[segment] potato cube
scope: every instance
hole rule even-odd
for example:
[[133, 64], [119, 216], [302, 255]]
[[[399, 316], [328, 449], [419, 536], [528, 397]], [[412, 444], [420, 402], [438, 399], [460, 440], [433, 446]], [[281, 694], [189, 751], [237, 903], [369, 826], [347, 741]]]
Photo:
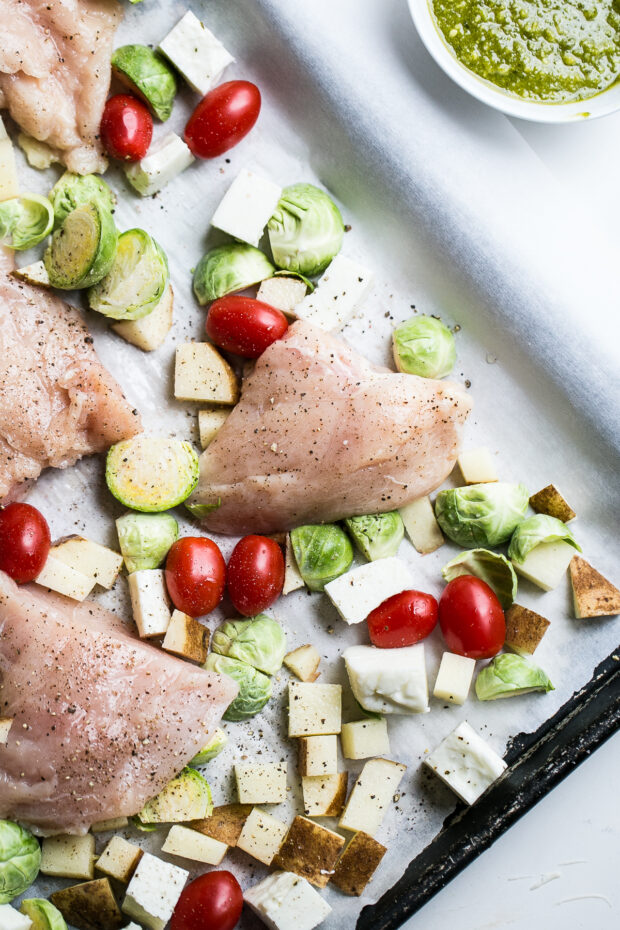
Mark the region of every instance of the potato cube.
[[533, 655], [550, 624], [548, 620], [531, 610], [514, 603], [505, 613], [506, 625], [506, 634], [505, 645], [515, 652], [524, 655]]
[[574, 547], [562, 540], [555, 542], [543, 542], [533, 548], [526, 556], [523, 562], [513, 561], [513, 566], [517, 572], [545, 591], [551, 591], [559, 585], [567, 570], [575, 551]]
[[235, 764], [235, 775], [239, 800], [240, 804], [254, 804], [279, 803], [286, 800], [287, 762], [278, 763], [248, 764]]
[[208, 650], [210, 634], [209, 629], [203, 625], [197, 620], [178, 610], [173, 611], [162, 645], [163, 649], [182, 658], [202, 664], [206, 661]]
[[176, 347], [174, 396], [177, 400], [207, 402], [229, 405], [235, 404], [240, 396], [236, 377], [231, 367], [215, 348], [210, 343], [185, 343]]
[[229, 846], [236, 846], [246, 820], [253, 808], [251, 804], [229, 804], [215, 807], [210, 817], [189, 823], [188, 826]]
[[285, 541], [285, 574], [282, 594], [285, 595], [293, 591], [304, 588], [305, 584], [298, 568], [290, 538], [290, 534], [286, 534]]
[[79, 930], [119, 930], [124, 926], [125, 921], [122, 915], [111, 887], [108, 877], [75, 885], [50, 894], [50, 901], [60, 912], [67, 923]]
[[5, 745], [7, 744], [10, 731], [13, 724], [13, 718], [7, 717], [0, 717], [0, 745]]
[[335, 817], [341, 814], [345, 802], [348, 784], [348, 772], [342, 772], [338, 774], [302, 777], [302, 789], [305, 814], [312, 817], [321, 817], [326, 816]]
[[338, 769], [337, 735], [330, 735], [305, 737], [299, 738], [298, 753], [298, 768], [300, 776], [311, 776], [336, 774]]
[[330, 879], [341, 850], [345, 842], [342, 836], [303, 817], [297, 816], [293, 821], [283, 845], [273, 860], [273, 867], [299, 875], [318, 887], [325, 887]]
[[199, 438], [202, 449], [207, 448], [224, 424], [230, 412], [227, 408], [215, 407], [198, 411], [198, 416]]
[[95, 584], [94, 578], [79, 571], [55, 557], [51, 551], [42, 570], [35, 580], [39, 584], [51, 590], [77, 601], [83, 601], [91, 591]]
[[530, 497], [529, 501], [530, 505], [535, 512], [549, 515], [555, 517], [565, 523], [575, 518], [576, 514], [567, 502], [556, 486], [550, 484]]
[[59, 541], [51, 547], [50, 552], [56, 559], [84, 575], [92, 578], [94, 582], [107, 589], [111, 588], [114, 584], [123, 564], [123, 558], [121, 554], [92, 541], [76, 535]]
[[444, 537], [435, 516], [429, 497], [423, 497], [406, 505], [399, 510], [406, 532], [411, 542], [417, 551], [422, 554], [427, 554], [434, 551], [444, 544]]
[[283, 661], [285, 666], [303, 682], [314, 682], [319, 676], [318, 668], [320, 663], [320, 655], [313, 645], [307, 644], [293, 650], [286, 655]]
[[361, 895], [366, 886], [372, 878], [387, 849], [373, 838], [362, 831], [357, 831], [338, 861], [331, 882], [344, 893], [355, 896]]
[[370, 759], [366, 762], [352, 790], [339, 823], [339, 828], [355, 832], [362, 830], [373, 836], [381, 824], [406, 769], [405, 765], [385, 759]]
[[154, 351], [162, 345], [173, 324], [173, 316], [174, 298], [172, 286], [169, 285], [154, 309], [146, 316], [140, 319], [115, 322], [111, 324], [111, 329], [127, 342], [146, 352]]
[[441, 661], [434, 688], [433, 695], [438, 698], [459, 705], [463, 705], [468, 696], [475, 668], [475, 661], [476, 660], [448, 652], [444, 652]]
[[133, 572], [128, 576], [128, 582], [134, 620], [141, 638], [164, 636], [168, 628], [171, 619], [170, 600], [164, 578], [164, 571], [160, 569], [146, 569]]
[[572, 559], [570, 565], [570, 575], [573, 597], [575, 617], [579, 619], [602, 616], [608, 616], [620, 614], [620, 590], [581, 557], [576, 555]]
[[498, 482], [498, 477], [492, 455], [487, 448], [478, 448], [480, 449], [468, 450], [461, 452], [457, 459], [457, 463], [462, 474], [464, 480], [467, 485], [472, 484]]
[[342, 689], [341, 685], [289, 682], [289, 726], [288, 733], [289, 737], [337, 734], [341, 729], [341, 697]]
[[120, 817], [116, 818], [112, 818], [107, 820], [96, 822], [91, 825], [91, 832], [95, 834], [100, 833], [118, 830], [128, 826], [129, 821], [127, 817]]
[[101, 872], [124, 883], [129, 882], [143, 854], [142, 849], [119, 836], [114, 836], [108, 843], [96, 863], [96, 869]]
[[[31, 284], [44, 287], [52, 287], [47, 270], [43, 261], [38, 261], [28, 265], [13, 269], [10, 273], [13, 277]], [[1, 141], [0, 143], [0, 151], [1, 149]]]
[[82, 836], [62, 835], [43, 838], [40, 871], [46, 875], [67, 878], [90, 879], [94, 878], [95, 840], [93, 834], [87, 834]]
[[272, 860], [280, 848], [289, 829], [286, 824], [268, 813], [255, 806], [245, 822], [237, 843], [237, 847], [267, 866], [271, 865]]
[[295, 317], [295, 308], [305, 297], [307, 290], [307, 285], [300, 279], [283, 275], [262, 280], [257, 295], [257, 299], [279, 309], [287, 315]]
[[376, 719], [369, 718], [344, 724], [342, 725], [341, 741], [344, 757], [350, 759], [362, 759], [389, 754], [390, 750], [387, 722], [384, 718]]
[[176, 825], [172, 826], [162, 847], [162, 852], [192, 860], [213, 865], [219, 865], [228, 851], [228, 846], [224, 843], [186, 826]]

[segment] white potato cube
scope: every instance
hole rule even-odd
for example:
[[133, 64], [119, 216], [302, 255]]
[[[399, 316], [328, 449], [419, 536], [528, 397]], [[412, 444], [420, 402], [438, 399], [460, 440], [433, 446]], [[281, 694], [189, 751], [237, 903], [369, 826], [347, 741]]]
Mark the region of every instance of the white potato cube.
[[92, 577], [93, 582], [107, 589], [112, 588], [121, 569], [123, 562], [122, 555], [104, 546], [79, 536], [73, 536], [59, 542], [50, 548], [50, 553], [58, 560], [84, 575]]
[[406, 765], [380, 758], [370, 760], [366, 762], [352, 790], [339, 823], [339, 828], [355, 832], [361, 830], [372, 836], [376, 833], [392, 801], [397, 788], [406, 770]]
[[357, 700], [365, 710], [378, 713], [409, 714], [425, 713], [429, 710], [424, 644], [420, 643], [411, 646], [387, 649], [380, 649], [373, 646], [353, 646], [342, 652], [352, 690]]
[[14, 718], [4, 717], [0, 717], [0, 745], [6, 745], [8, 741], [9, 734], [12, 727]]
[[31, 919], [9, 904], [0, 905], [0, 930], [30, 930], [32, 923]]
[[339, 254], [332, 261], [320, 279], [315, 290], [305, 296], [295, 309], [296, 316], [328, 331], [342, 327], [350, 318], [367, 293], [372, 282], [372, 273], [362, 265]]
[[257, 299], [266, 303], [280, 310], [289, 316], [296, 316], [295, 308], [303, 299], [307, 292], [307, 285], [300, 279], [283, 275], [278, 275], [262, 281], [257, 293]]
[[388, 734], [387, 721], [383, 718], [380, 719], [366, 719], [343, 724], [341, 735], [342, 750], [345, 758], [356, 760], [385, 755], [390, 753], [390, 747]]
[[435, 516], [433, 508], [428, 495], [410, 503], [401, 508], [399, 512], [401, 516], [407, 534], [411, 542], [417, 551], [422, 554], [427, 554], [434, 551], [444, 544], [444, 537]]
[[335, 817], [341, 814], [347, 793], [348, 777], [347, 771], [334, 774], [302, 777], [302, 789], [304, 808], [304, 813], [310, 817]]
[[91, 833], [80, 836], [66, 835], [60, 835], [43, 838], [40, 869], [43, 874], [49, 876], [90, 880], [94, 878], [95, 844], [95, 838]]
[[312, 644], [306, 644], [293, 650], [285, 655], [283, 664], [303, 682], [313, 682], [321, 675], [318, 671], [321, 656]]
[[163, 53], [182, 75], [193, 90], [203, 96], [217, 84], [226, 67], [234, 61], [233, 57], [207, 27], [191, 11], [187, 11], [181, 19], [159, 44], [159, 51]]
[[97, 870], [124, 883], [129, 882], [143, 854], [142, 849], [119, 836], [114, 836], [108, 843], [96, 863]]
[[487, 448], [481, 448], [477, 449], [462, 451], [456, 460], [464, 480], [467, 485], [473, 484], [497, 482], [499, 480], [493, 457]]
[[285, 547], [285, 574], [282, 595], [285, 595], [299, 589], [303, 588], [305, 584], [298, 568], [289, 534], [287, 533]]
[[237, 403], [239, 391], [236, 377], [231, 367], [214, 347], [208, 343], [187, 343], [176, 346], [174, 395], [177, 400], [210, 402], [227, 405]]
[[111, 325], [112, 330], [127, 342], [146, 352], [154, 351], [162, 345], [173, 324], [174, 295], [172, 287], [170, 283], [154, 309], [142, 319], [116, 322]]
[[210, 633], [207, 627], [200, 623], [200, 621], [180, 611], [175, 609], [172, 614], [162, 645], [163, 649], [181, 658], [202, 664], [206, 661], [207, 657]]
[[14, 149], [12, 143], [0, 117], [0, 201], [2, 201], [19, 196], [19, 185], [18, 183]]
[[325, 592], [328, 596], [344, 621], [350, 624], [363, 622], [370, 613], [387, 599], [406, 590], [414, 590], [415, 586], [413, 578], [406, 564], [397, 557], [389, 557], [367, 563], [351, 570], [325, 585]]
[[165, 583], [164, 571], [160, 569], [144, 569], [129, 574], [128, 581], [134, 620], [141, 638], [165, 636], [171, 619], [170, 601]]
[[467, 722], [463, 721], [424, 759], [424, 763], [467, 804], [473, 804], [484, 792], [503, 772], [507, 768], [506, 764], [473, 729]]
[[36, 579], [36, 583], [56, 592], [78, 601], [83, 601], [91, 591], [95, 584], [94, 578], [76, 570], [54, 556], [51, 550], [43, 569]]
[[268, 867], [282, 845], [288, 831], [288, 826], [283, 822], [257, 807], [254, 807], [245, 822], [236, 846]]
[[278, 763], [261, 763], [239, 764], [235, 765], [235, 774], [239, 803], [244, 804], [275, 804], [283, 802], [286, 798], [287, 770], [286, 762]]
[[146, 852], [140, 861], [128, 887], [122, 906], [123, 912], [150, 930], [163, 930], [170, 919], [189, 875], [188, 871], [164, 861]]
[[310, 884], [307, 880], [291, 872], [275, 872], [244, 892], [244, 900], [270, 930], [312, 930], [322, 922], [331, 912], [331, 908], [324, 899]]
[[433, 695], [438, 698], [457, 705], [463, 705], [468, 696], [475, 668], [475, 660], [470, 658], [444, 651], [441, 661], [434, 688]]
[[185, 142], [176, 133], [172, 132], [165, 136], [162, 140], [150, 149], [146, 156], [139, 161], [127, 164], [124, 169], [128, 181], [143, 197], [151, 196], [159, 191], [184, 170], [194, 161], [194, 157]]
[[224, 424], [230, 413], [230, 409], [217, 407], [198, 411], [198, 416], [199, 438], [202, 450], [208, 447]]
[[51, 284], [47, 270], [43, 261], [38, 261], [28, 265], [15, 269], [10, 273], [16, 278], [38, 286], [50, 287]]
[[275, 211], [283, 189], [273, 182], [245, 168], [238, 174], [219, 205], [211, 221], [212, 225], [236, 239], [250, 244], [256, 247], [269, 220]]
[[96, 822], [91, 825], [91, 832], [95, 834], [100, 833], [114, 831], [127, 827], [129, 822], [127, 817], [118, 817]]
[[169, 854], [213, 865], [220, 865], [229, 848], [225, 843], [185, 826], [175, 825], [172, 826], [162, 847], [162, 851]]
[[341, 729], [341, 714], [342, 686], [335, 684], [320, 684], [296, 682], [289, 682], [289, 724], [288, 733], [289, 737], [311, 736], [335, 734], [339, 733]]
[[545, 591], [551, 591], [559, 585], [567, 571], [572, 558], [575, 554], [575, 549], [568, 542], [562, 541], [540, 543], [527, 554], [523, 562], [512, 561], [513, 566], [518, 573]]
[[337, 735], [328, 735], [303, 737], [299, 738], [298, 755], [298, 768], [300, 776], [315, 776], [337, 774], [338, 768]]

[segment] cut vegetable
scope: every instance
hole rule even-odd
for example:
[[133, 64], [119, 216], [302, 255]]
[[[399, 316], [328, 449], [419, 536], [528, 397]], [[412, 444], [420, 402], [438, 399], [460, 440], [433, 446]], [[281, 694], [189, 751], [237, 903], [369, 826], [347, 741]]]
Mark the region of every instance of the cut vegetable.
[[208, 343], [187, 343], [176, 346], [174, 395], [177, 400], [208, 402], [227, 405], [234, 405], [239, 397], [239, 389], [236, 377], [231, 367], [214, 347]]
[[295, 317], [295, 307], [304, 299], [309, 287], [303, 278], [283, 275], [277, 275], [262, 281], [256, 296], [257, 300], [264, 302], [280, 310], [289, 316]]
[[160, 43], [159, 50], [168, 58], [194, 91], [204, 97], [218, 82], [225, 68], [235, 60], [215, 36], [191, 11], [187, 11], [181, 19]]
[[444, 538], [434, 513], [433, 507], [428, 496], [405, 505], [399, 512], [403, 521], [407, 535], [418, 552], [425, 554], [431, 553], [444, 544]]
[[259, 808], [254, 807], [245, 822], [237, 843], [237, 847], [267, 866], [271, 865], [273, 859], [281, 847], [289, 829], [285, 823]]
[[236, 846], [246, 820], [253, 808], [251, 804], [229, 804], [214, 808], [212, 814], [207, 818], [197, 821], [193, 821], [189, 824], [193, 829], [233, 847]]
[[211, 408], [198, 411], [198, 423], [200, 444], [203, 449], [207, 448], [224, 424], [231, 410], [224, 408]]
[[513, 604], [505, 613], [506, 625], [506, 634], [505, 645], [518, 654], [532, 655], [538, 646], [550, 624], [548, 620], [535, 612], [517, 604]]
[[517, 526], [512, 536], [508, 550], [508, 557], [516, 564], [523, 563], [528, 554], [535, 550], [540, 545], [554, 542], [563, 541], [573, 546], [576, 550], [582, 551], [570, 529], [558, 519], [544, 514], [537, 514], [527, 518]]
[[263, 252], [246, 243], [227, 243], [208, 251], [200, 260], [195, 270], [193, 280], [193, 289], [198, 302], [203, 305], [237, 291], [243, 290], [273, 275], [275, 269]]
[[42, 845], [40, 870], [44, 875], [67, 878], [92, 879], [94, 875], [95, 841], [93, 834], [86, 834], [82, 836], [59, 835], [44, 838]]
[[[199, 753], [188, 763], [192, 767], [198, 767], [206, 764], [216, 757], [221, 752], [228, 742], [228, 738], [226, 733], [219, 727], [215, 729], [212, 737]], [[206, 630], [207, 638], [210, 632]]]
[[506, 769], [506, 764], [473, 729], [467, 722], [463, 720], [440, 744], [436, 749], [424, 758], [424, 764], [437, 774], [442, 781], [449, 787], [467, 804], [473, 804]]
[[348, 531], [360, 552], [370, 561], [395, 556], [404, 536], [404, 524], [398, 511], [391, 511], [378, 514], [373, 514], [349, 518], [344, 521]]
[[104, 878], [72, 886], [50, 894], [50, 900], [61, 913], [68, 924], [80, 930], [119, 930], [125, 924], [108, 878]]
[[182, 822], [204, 819], [212, 813], [213, 807], [210, 786], [204, 777], [198, 772], [191, 768], [185, 768], [154, 798], [145, 804], [137, 816], [140, 821], [145, 824], [169, 823]]
[[108, 452], [106, 463], [106, 482], [111, 493], [127, 507], [142, 512], [159, 512], [167, 510], [183, 502], [191, 493], [198, 481], [199, 469], [198, 457], [189, 442], [161, 437], [149, 437], [141, 434], [131, 439], [113, 445]]
[[49, 199], [53, 206], [55, 219], [54, 224], [55, 229], [61, 226], [67, 216], [79, 206], [98, 200], [105, 211], [112, 213], [116, 203], [116, 196], [101, 177], [93, 174], [81, 175], [66, 171], [59, 179], [49, 193]]
[[159, 191], [179, 174], [192, 164], [194, 157], [186, 144], [175, 132], [167, 134], [157, 145], [151, 147], [146, 156], [139, 161], [126, 164], [124, 169], [128, 182], [144, 197], [151, 196]]
[[331, 884], [336, 886], [343, 893], [359, 897], [371, 880], [387, 849], [364, 831], [358, 831], [354, 835], [344, 852], [339, 859], [331, 879]]
[[584, 559], [575, 555], [570, 562], [570, 575], [573, 597], [575, 616], [579, 619], [620, 614], [620, 590], [595, 569]]
[[127, 827], [129, 822], [127, 817], [120, 817], [96, 822], [91, 825], [91, 832], [94, 834], [119, 830]]
[[148, 45], [124, 45], [115, 50], [111, 59], [111, 66], [116, 77], [130, 88], [138, 97], [144, 101], [161, 121], [165, 121], [170, 117], [177, 89], [176, 80], [172, 69]]
[[518, 573], [545, 591], [553, 590], [559, 585], [563, 578], [575, 553], [574, 546], [564, 541], [540, 543], [527, 554], [522, 562], [513, 562], [514, 567]]
[[25, 194], [20, 197], [0, 202], [0, 244], [17, 251], [26, 250], [35, 246], [48, 236], [52, 229], [54, 217], [52, 205], [48, 199], [35, 194]]
[[555, 689], [544, 671], [529, 660], [519, 655], [506, 653], [497, 656], [486, 666], [479, 673], [476, 680], [475, 688], [478, 699], [482, 701], [516, 696], [536, 691], [548, 692]]
[[298, 739], [298, 768], [300, 776], [315, 776], [337, 774], [338, 766], [337, 735], [330, 735], [303, 737]]
[[14, 149], [11, 141], [7, 133], [1, 118], [0, 119], [0, 202], [13, 198], [18, 196], [19, 192]]
[[400, 782], [406, 770], [406, 766], [387, 759], [380, 758], [370, 760], [366, 762], [352, 790], [338, 825], [342, 829], [355, 832], [362, 830], [374, 837], [382, 822]]
[[240, 804], [256, 804], [279, 803], [286, 799], [287, 763], [238, 764], [234, 767], [238, 796]]
[[220, 865], [228, 850], [228, 845], [185, 826], [174, 825], [170, 830], [162, 847], [162, 852], [172, 855], [212, 865]]
[[493, 482], [499, 481], [493, 458], [490, 452], [487, 448], [462, 451], [456, 460], [462, 475], [466, 485]]
[[158, 568], [162, 563], [173, 543], [179, 538], [179, 527], [175, 518], [169, 514], [157, 514], [127, 513], [115, 521], [121, 551], [128, 572]]
[[289, 720], [288, 733], [289, 737], [311, 736], [337, 734], [341, 729], [341, 712], [342, 686], [334, 684], [317, 684], [290, 682], [288, 687], [289, 703]]
[[482, 580], [491, 587], [504, 609], [508, 608], [513, 602], [517, 594], [517, 578], [513, 567], [506, 557], [499, 553], [484, 549], [473, 549], [461, 553], [455, 557], [443, 567], [442, 572], [444, 579], [448, 582], [463, 575], [474, 575]]
[[162, 636], [166, 634], [171, 618], [171, 608], [163, 571], [158, 569], [136, 571], [130, 574], [128, 580], [134, 620], [141, 638], [149, 638]]
[[172, 287], [169, 283], [161, 299], [148, 315], [138, 320], [116, 322], [111, 325], [112, 330], [127, 342], [146, 352], [154, 351], [162, 345], [173, 324], [174, 295]]
[[143, 854], [142, 849], [119, 836], [114, 836], [108, 843], [96, 862], [96, 869], [101, 872], [126, 884], [129, 882]]
[[37, 286], [50, 287], [51, 285], [47, 270], [43, 261], [38, 261], [26, 266], [14, 269], [11, 274], [18, 279]]
[[471, 658], [444, 651], [434, 687], [433, 694], [436, 698], [458, 705], [464, 704], [468, 697], [475, 668], [475, 660]]
[[273, 861], [273, 867], [297, 874], [319, 888], [326, 887], [345, 841], [342, 836], [315, 823], [305, 817], [296, 816], [283, 844]]
[[153, 312], [162, 299], [169, 282], [168, 261], [163, 249], [148, 233], [141, 229], [135, 228], [123, 232], [118, 238], [116, 251], [111, 268], [99, 282], [88, 290], [87, 298], [90, 308], [114, 320], [134, 321], [143, 318]]
[[264, 230], [276, 208], [282, 191], [281, 187], [273, 182], [245, 168], [237, 176], [221, 201], [211, 221], [212, 225], [236, 239], [257, 247]]
[[[3, 922], [4, 916], [2, 912], [5, 909], [0, 907], [0, 926], [5, 930], [67, 930], [64, 918], [58, 909], [49, 901], [39, 898], [24, 899], [21, 904], [19, 917], [28, 923], [19, 926], [10, 922]], [[12, 912], [17, 916], [17, 910]]]
[[310, 683], [315, 681], [319, 676], [318, 668], [320, 663], [320, 655], [312, 645], [306, 644], [290, 652], [284, 656], [283, 664], [298, 677], [301, 681]]
[[77, 289], [89, 287], [100, 281], [111, 269], [116, 251], [117, 241], [117, 232], [111, 212], [102, 206], [101, 201], [92, 201], [78, 207], [68, 214], [61, 226], [53, 233], [51, 243], [44, 255], [44, 262], [52, 286], [61, 289]]
[[76, 535], [59, 541], [51, 547], [50, 553], [54, 558], [93, 580], [93, 584], [97, 584], [106, 589], [111, 589], [117, 578], [123, 563], [123, 556], [109, 548], [80, 536]]
[[53, 164], [62, 163], [62, 158], [59, 151], [53, 148], [46, 143], [38, 140], [20, 131], [17, 137], [17, 143], [24, 153], [27, 161], [30, 166], [38, 170], [45, 170]]
[[91, 591], [95, 584], [95, 578], [91, 575], [86, 575], [65, 563], [50, 553], [42, 571], [35, 579], [36, 583], [56, 592], [78, 601], [83, 601]]
[[564, 523], [567, 523], [576, 517], [576, 513], [570, 506], [555, 485], [550, 484], [530, 497], [529, 501], [530, 505], [535, 512], [549, 515], [558, 519]]
[[361, 720], [343, 724], [341, 735], [342, 750], [345, 758], [356, 760], [385, 755], [390, 753], [390, 746], [388, 734], [387, 721], [383, 718]]
[[302, 788], [304, 808], [304, 813], [311, 817], [338, 817], [342, 812], [347, 794], [348, 778], [348, 772], [343, 772], [329, 775], [307, 776], [302, 777]]
[[162, 645], [163, 649], [181, 658], [202, 664], [206, 661], [208, 650], [210, 633], [208, 628], [204, 626], [197, 620], [176, 609], [172, 615]]

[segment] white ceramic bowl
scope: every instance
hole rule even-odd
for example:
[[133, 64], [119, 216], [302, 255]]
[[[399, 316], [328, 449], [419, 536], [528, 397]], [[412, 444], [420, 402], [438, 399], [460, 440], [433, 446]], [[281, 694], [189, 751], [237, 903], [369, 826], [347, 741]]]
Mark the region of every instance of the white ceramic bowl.
[[419, 34], [426, 48], [444, 72], [465, 90], [483, 102], [511, 116], [538, 122], [561, 123], [581, 121], [606, 115], [620, 109], [620, 81], [607, 90], [588, 99], [564, 104], [540, 103], [519, 99], [479, 77], [460, 63], [443, 38], [431, 11], [431, 0], [408, 0], [410, 11]]

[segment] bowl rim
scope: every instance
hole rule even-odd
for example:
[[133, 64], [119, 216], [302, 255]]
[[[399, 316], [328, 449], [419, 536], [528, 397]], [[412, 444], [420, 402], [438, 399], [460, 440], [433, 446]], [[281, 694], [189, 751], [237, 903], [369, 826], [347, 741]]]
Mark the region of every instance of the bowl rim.
[[563, 123], [589, 120], [607, 115], [620, 109], [620, 83], [615, 85], [587, 99], [565, 103], [540, 103], [515, 97], [477, 75], [460, 62], [450, 50], [439, 30], [431, 10], [431, 0], [408, 0], [409, 9], [415, 26], [426, 49], [443, 71], [463, 89], [484, 103], [511, 116], [535, 122]]

